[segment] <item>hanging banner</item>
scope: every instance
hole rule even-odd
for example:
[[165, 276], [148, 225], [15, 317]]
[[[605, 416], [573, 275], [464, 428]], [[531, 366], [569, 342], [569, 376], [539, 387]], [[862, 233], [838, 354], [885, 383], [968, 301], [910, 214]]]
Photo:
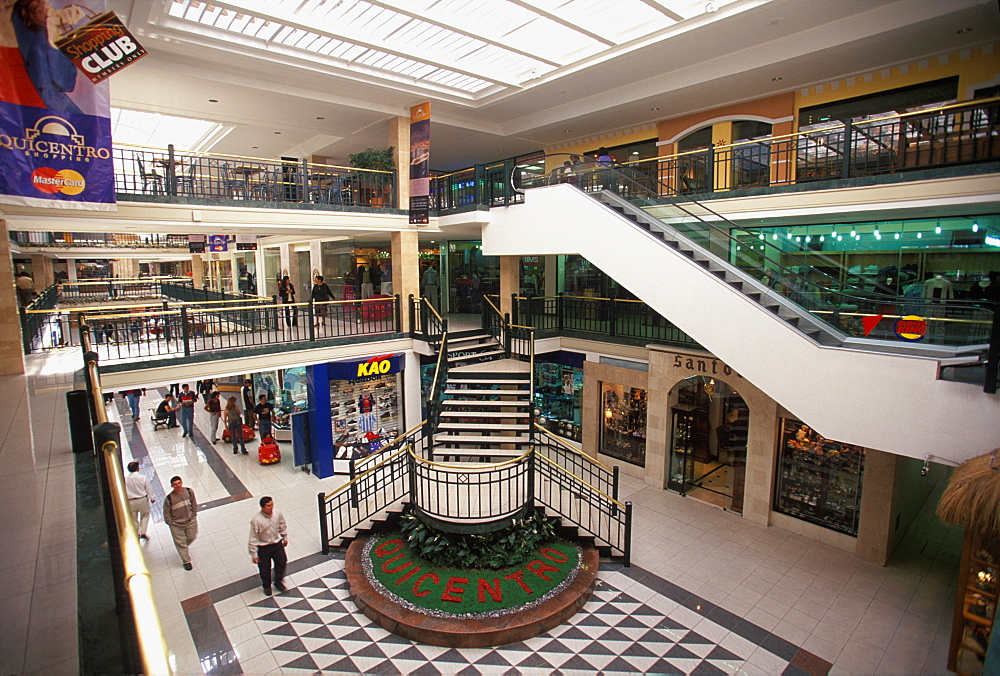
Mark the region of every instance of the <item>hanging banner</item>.
[[115, 202], [109, 95], [106, 83], [93, 84], [55, 44], [59, 38], [104, 12], [104, 0], [36, 0], [10, 3], [0, 14], [0, 36], [7, 36], [0, 50], [0, 204], [11, 204], [113, 211]]
[[410, 108], [411, 121], [410, 126], [410, 195], [409, 224], [426, 225], [429, 221], [430, 172], [429, 165], [430, 107], [429, 101]]
[[109, 11], [93, 17], [82, 26], [68, 33], [55, 42], [55, 46], [73, 61], [79, 70], [93, 83], [100, 82], [119, 70], [145, 56], [146, 52], [130, 33], [114, 12]]
[[224, 235], [208, 235], [209, 247], [209, 252], [228, 252], [228, 236]]

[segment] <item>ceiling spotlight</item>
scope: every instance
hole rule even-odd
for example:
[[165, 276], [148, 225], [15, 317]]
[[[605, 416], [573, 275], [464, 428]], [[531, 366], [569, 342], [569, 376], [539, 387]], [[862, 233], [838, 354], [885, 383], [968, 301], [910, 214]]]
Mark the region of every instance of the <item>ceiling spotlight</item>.
[[972, 32], [973, 29], [970, 27], [966, 27], [956, 31], [956, 34], [960, 34], [959, 35]]
[[317, 116], [316, 119], [319, 120], [323, 120], [326, 118], [322, 116]]
[[218, 100], [216, 99], [209, 99], [208, 101], [211, 103], [218, 103]]
[[660, 108], [658, 107], [654, 107], [649, 110], [653, 111], [660, 111]]
[[715, 12], [717, 8], [715, 2], [707, 2], [705, 5], [705, 12], [708, 13], [713, 13]]
[[572, 133], [572, 130], [564, 130], [564, 133], [568, 133], [566, 134]]
[[252, 149], [259, 149], [259, 146], [252, 146]]
[[278, 131], [274, 131], [274, 132], [275, 135], [279, 135], [283, 132]]
[[775, 76], [777, 77], [772, 77], [771, 80], [773, 82], [781, 81], [783, 78], [780, 76]]

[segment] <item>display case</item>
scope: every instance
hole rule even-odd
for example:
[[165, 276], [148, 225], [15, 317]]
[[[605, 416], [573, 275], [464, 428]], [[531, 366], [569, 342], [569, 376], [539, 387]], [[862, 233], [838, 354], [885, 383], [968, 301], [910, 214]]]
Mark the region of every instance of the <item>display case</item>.
[[984, 663], [995, 618], [1000, 578], [1000, 543], [973, 532], [966, 530], [957, 590], [956, 608], [949, 657], [948, 668], [960, 675], [977, 676], [984, 673]]
[[348, 473], [350, 460], [361, 458], [376, 452], [399, 435], [402, 421], [399, 391], [399, 373], [345, 381], [330, 381], [330, 421], [334, 450], [334, 473]]
[[853, 536], [857, 536], [865, 448], [823, 438], [799, 420], [784, 419], [783, 424], [774, 505], [775, 511]]
[[641, 467], [645, 466], [647, 402], [647, 391], [609, 383], [602, 383], [601, 391], [602, 401], [602, 418], [600, 440], [600, 452], [607, 455]]
[[538, 412], [537, 417], [538, 422], [546, 427], [550, 432], [571, 440], [578, 441], [582, 438], [581, 425], [581, 413], [583, 382], [583, 369], [552, 363], [537, 362], [535, 366], [535, 379], [536, 385], [534, 405]]

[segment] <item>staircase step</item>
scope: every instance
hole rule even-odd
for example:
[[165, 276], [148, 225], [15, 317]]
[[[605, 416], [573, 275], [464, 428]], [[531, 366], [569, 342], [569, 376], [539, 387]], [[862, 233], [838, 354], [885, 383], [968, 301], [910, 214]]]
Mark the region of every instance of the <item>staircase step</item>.
[[463, 373], [463, 377], [457, 378], [449, 376], [445, 384], [449, 386], [461, 384], [464, 385], [474, 385], [487, 386], [499, 384], [504, 385], [523, 385], [528, 382], [529, 378], [511, 378], [505, 375], [503, 378], [494, 378], [489, 380], [477, 378], [466, 378]]
[[435, 449], [432, 454], [432, 457], [437, 458], [447, 459], [455, 457], [474, 457], [484, 461], [490, 458], [515, 458], [519, 457], [525, 453], [525, 449]]
[[[488, 401], [460, 399], [452, 398], [454, 399], [446, 399], [442, 401], [442, 405], [447, 408], [458, 407], [515, 407], [522, 408], [527, 406], [531, 403], [526, 399], [510, 401]], [[466, 412], [470, 414], [477, 414], [480, 412]], [[467, 392], [465, 389], [458, 392]], [[457, 415], [461, 411], [455, 411]]]
[[530, 390], [514, 389], [445, 389], [444, 394], [458, 396], [478, 396], [487, 395], [510, 396], [526, 396], [531, 394]]
[[[443, 417], [470, 418], [494, 418], [505, 419], [516, 418], [528, 418], [528, 413], [521, 411], [507, 412], [485, 411], [458, 411], [444, 410], [439, 414]], [[481, 405], [485, 402], [471, 402], [475, 405]]]
[[485, 445], [490, 446], [508, 444], [527, 444], [531, 441], [529, 435], [484, 436], [465, 434], [448, 434], [436, 433], [434, 436], [435, 444], [462, 444]]
[[437, 432], [462, 431], [496, 432], [505, 431], [527, 431], [530, 426], [526, 423], [505, 423], [487, 422], [467, 423], [449, 422], [440, 422], [437, 428]]

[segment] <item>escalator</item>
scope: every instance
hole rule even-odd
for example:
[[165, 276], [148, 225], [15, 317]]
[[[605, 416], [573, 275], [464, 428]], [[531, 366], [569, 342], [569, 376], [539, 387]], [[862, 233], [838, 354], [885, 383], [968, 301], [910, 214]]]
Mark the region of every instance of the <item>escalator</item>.
[[[752, 252], [732, 234], [735, 226], [705, 207], [680, 196], [672, 202], [657, 196], [655, 179], [596, 166], [584, 185], [548, 185], [525, 190], [525, 204], [491, 212], [491, 223], [483, 229], [484, 251], [492, 255], [581, 254], [802, 420], [807, 420], [824, 437], [919, 458], [929, 454], [958, 459], [989, 451], [999, 442], [993, 424], [1000, 407], [996, 397], [968, 384], [939, 380], [942, 366], [979, 359], [989, 343], [993, 311], [970, 303], [903, 298], [867, 289], [846, 271], [831, 273], [790, 263], [762, 238]], [[665, 203], [672, 209], [668, 222], [650, 215], [643, 207], [663, 209]]]

